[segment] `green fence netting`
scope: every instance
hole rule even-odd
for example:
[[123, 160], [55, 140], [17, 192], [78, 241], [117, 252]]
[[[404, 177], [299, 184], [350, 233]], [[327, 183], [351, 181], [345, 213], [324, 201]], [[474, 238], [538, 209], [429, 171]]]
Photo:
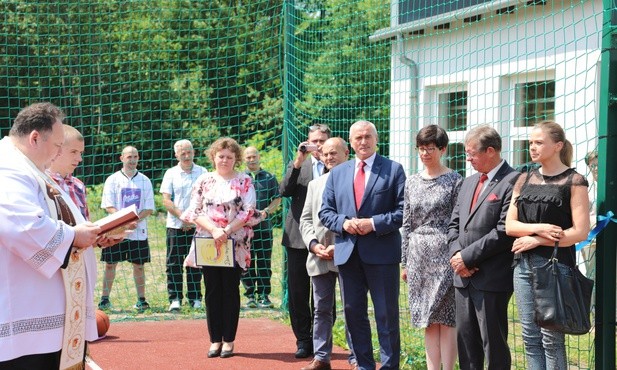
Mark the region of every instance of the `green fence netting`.
[[[140, 152], [139, 170], [153, 181], [157, 211], [148, 220], [152, 262], [146, 265], [146, 296], [152, 308], [150, 313], [134, 314], [132, 308], [136, 294], [130, 266], [121, 263], [111, 297], [113, 319], [167, 318], [168, 303], [165, 278], [165, 213], [158, 191], [165, 171], [176, 164], [172, 146], [178, 139], [190, 139], [196, 147], [196, 163], [212, 167], [203, 152], [216, 137], [231, 136], [242, 145], [260, 149], [262, 166], [281, 181], [286, 163], [294, 157], [296, 146], [306, 138], [308, 126], [317, 122], [329, 125], [335, 135], [347, 139], [349, 127], [357, 119], [371, 120], [379, 130], [379, 152], [401, 163], [410, 175], [422, 168], [414, 149], [414, 135], [426, 124], [440, 124], [451, 136], [445, 163], [465, 176], [473, 172], [464, 155], [464, 134], [479, 124], [493, 125], [503, 137], [503, 155], [509, 163], [520, 168], [530, 162], [527, 139], [534, 123], [548, 118], [561, 123], [574, 147], [574, 168], [590, 177], [584, 156], [600, 148], [598, 135], [606, 106], [599, 93], [610, 81], [605, 77], [603, 34], [613, 34], [609, 21], [616, 5], [610, 1], [441, 0], [307, 0], [197, 1], [175, 0], [127, 1], [6, 1], [0, 4], [0, 132], [5, 136], [20, 108], [37, 101], [52, 101], [67, 113], [67, 122], [85, 134], [86, 154], [76, 173], [89, 187], [89, 202], [93, 220], [105, 214], [100, 208], [102, 183], [121, 167], [119, 156], [123, 146], [134, 145]], [[274, 214], [272, 299], [276, 307], [274, 311], [242, 311], [245, 316], [285, 312], [284, 253], [280, 244], [284, 206]], [[411, 327], [404, 284], [400, 300], [403, 367], [425, 369], [422, 331]], [[589, 335], [566, 338], [570, 368], [594, 368], [595, 329]], [[525, 369], [524, 351], [515, 307], [512, 303], [509, 339], [515, 369]], [[594, 276], [593, 249], [579, 255], [580, 268]], [[342, 320], [337, 320], [336, 341], [343, 346]], [[601, 173], [598, 189], [612, 181]], [[184, 307], [180, 315], [203, 315]], [[599, 162], [604, 164], [606, 153], [599, 151]], [[596, 200], [595, 187], [590, 187], [590, 197]], [[614, 345], [615, 337], [605, 339]]]

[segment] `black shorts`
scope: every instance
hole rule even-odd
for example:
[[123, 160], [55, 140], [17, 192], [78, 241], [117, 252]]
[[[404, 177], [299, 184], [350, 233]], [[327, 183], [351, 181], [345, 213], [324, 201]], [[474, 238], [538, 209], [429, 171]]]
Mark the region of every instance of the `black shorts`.
[[137, 264], [142, 264], [150, 262], [150, 252], [148, 240], [133, 240], [125, 239], [120, 243], [102, 250], [101, 261], [111, 264], [126, 261]]

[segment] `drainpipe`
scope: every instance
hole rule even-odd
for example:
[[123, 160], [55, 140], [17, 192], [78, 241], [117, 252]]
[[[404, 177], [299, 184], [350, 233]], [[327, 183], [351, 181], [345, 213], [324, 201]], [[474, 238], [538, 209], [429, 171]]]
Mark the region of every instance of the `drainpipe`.
[[410, 95], [410, 122], [409, 139], [410, 151], [409, 149], [410, 157], [410, 168], [408, 168], [409, 173], [414, 173], [418, 171], [417, 161], [417, 157], [411, 148], [414, 142], [414, 137], [413, 132], [419, 129], [419, 108], [418, 95], [419, 77], [418, 66], [416, 62], [406, 56], [405, 52], [404, 39], [402, 33], [398, 33], [396, 37], [397, 51], [399, 55], [399, 61], [410, 69], [410, 78], [411, 82]]

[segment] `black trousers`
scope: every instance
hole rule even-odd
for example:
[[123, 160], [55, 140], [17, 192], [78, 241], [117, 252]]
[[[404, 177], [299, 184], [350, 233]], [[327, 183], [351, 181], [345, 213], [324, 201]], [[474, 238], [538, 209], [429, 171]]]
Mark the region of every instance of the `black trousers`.
[[2, 362], [0, 362], [0, 370], [58, 370], [60, 365], [61, 351], [49, 353], [28, 355]]
[[308, 252], [307, 248], [299, 249], [295, 249], [286, 247], [287, 255], [287, 269], [288, 291], [289, 312], [292, 329], [296, 338], [296, 343], [298, 348], [303, 348], [312, 351], [312, 323], [313, 315], [312, 308], [310, 278], [306, 269], [306, 263]]
[[234, 342], [239, 321], [240, 305], [240, 294], [239, 290], [240, 278], [242, 270], [238, 267], [202, 267], [205, 281], [205, 298], [208, 330], [211, 342]]
[[508, 333], [508, 324], [507, 309], [512, 292], [494, 292], [477, 290], [471, 283], [465, 288], [455, 288], [457, 339], [460, 369], [465, 370], [492, 370], [511, 369], [511, 355], [507, 341]]
[[271, 268], [272, 242], [272, 231], [268, 229], [254, 229], [254, 235], [251, 241], [251, 265], [248, 270], [243, 276], [242, 281], [245, 288], [245, 296], [251, 298], [257, 298], [262, 299], [271, 294], [271, 277], [272, 273]]
[[[187, 230], [167, 228], [167, 251], [166, 264], [167, 286], [169, 300], [182, 300], [184, 296], [183, 293], [183, 263], [189, 251], [195, 229]], [[201, 301], [202, 296], [201, 289], [201, 285], [202, 271], [198, 268], [186, 267], [187, 292], [187, 296], [190, 301]]]

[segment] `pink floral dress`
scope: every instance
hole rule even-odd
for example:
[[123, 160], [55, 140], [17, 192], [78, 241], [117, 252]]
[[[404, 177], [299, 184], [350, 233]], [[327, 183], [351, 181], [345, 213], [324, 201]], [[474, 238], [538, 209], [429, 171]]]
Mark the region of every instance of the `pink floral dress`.
[[[233, 232], [230, 236], [235, 242], [235, 260], [238, 266], [245, 271], [250, 265], [250, 242], [253, 235], [252, 227], [261, 221], [259, 212], [255, 212], [256, 196], [251, 177], [243, 173], [239, 173], [232, 179], [226, 180], [213, 172], [208, 172], [200, 176], [193, 185], [189, 208], [181, 215], [181, 219], [186, 222], [194, 222], [199, 216], [205, 216], [213, 223], [220, 227], [224, 228], [235, 219], [239, 219], [245, 222], [243, 227]], [[194, 243], [193, 243], [184, 263], [185, 266], [197, 267], [195, 264]], [[210, 233], [198, 225], [195, 236], [206, 237], [213, 237]]]

